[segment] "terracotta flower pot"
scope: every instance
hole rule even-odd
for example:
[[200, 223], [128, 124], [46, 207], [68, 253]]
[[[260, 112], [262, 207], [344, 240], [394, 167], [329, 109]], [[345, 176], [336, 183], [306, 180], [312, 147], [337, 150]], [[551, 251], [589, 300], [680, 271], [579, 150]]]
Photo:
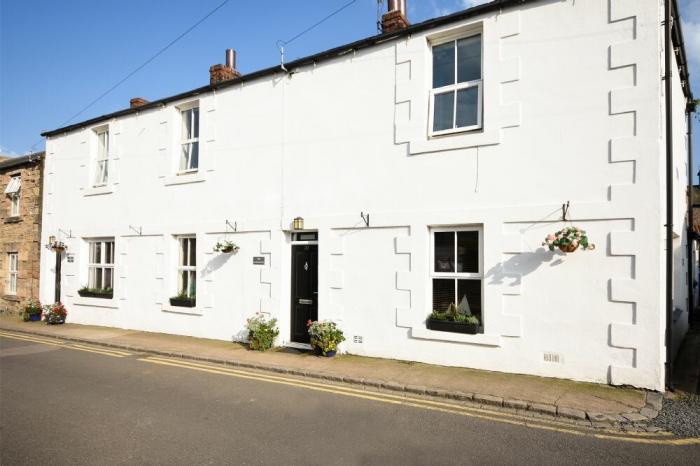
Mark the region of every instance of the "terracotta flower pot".
[[560, 245], [559, 248], [562, 252], [567, 253], [571, 253], [577, 250], [579, 245], [578, 244], [576, 245], [571, 244], [567, 245]]

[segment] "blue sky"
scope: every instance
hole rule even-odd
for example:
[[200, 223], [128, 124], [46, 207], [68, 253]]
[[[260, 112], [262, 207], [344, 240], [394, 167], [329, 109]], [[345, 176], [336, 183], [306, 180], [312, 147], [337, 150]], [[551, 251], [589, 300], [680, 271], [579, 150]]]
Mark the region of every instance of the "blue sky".
[[[121, 0], [117, 2], [105, 0], [0, 0], [0, 153], [16, 155], [44, 148], [40, 132], [61, 126], [69, 118], [222, 2], [224, 0]], [[103, 99], [71, 122], [76, 122], [127, 107], [130, 97], [140, 96], [153, 100], [207, 84], [209, 65], [223, 62], [225, 49], [230, 47], [238, 50], [238, 69], [244, 73], [271, 66], [280, 61], [276, 41], [288, 39], [350, 0], [274, 0], [250, 2], [230, 0], [227, 4], [188, 35]], [[357, 0], [354, 4], [287, 47], [287, 60], [293, 59], [372, 35], [376, 33], [376, 0]], [[700, 93], [700, 0], [680, 0], [688, 52], [696, 97]], [[409, 18], [415, 22], [450, 13], [488, 0], [408, 0]], [[695, 155], [696, 165], [700, 164], [700, 124], [695, 120]]]

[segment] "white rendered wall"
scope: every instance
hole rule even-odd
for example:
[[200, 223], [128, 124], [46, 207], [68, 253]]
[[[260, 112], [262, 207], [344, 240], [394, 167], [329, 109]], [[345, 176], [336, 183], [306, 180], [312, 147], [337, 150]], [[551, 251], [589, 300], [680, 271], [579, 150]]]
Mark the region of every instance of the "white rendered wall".
[[[390, 42], [297, 70], [293, 76], [276, 75], [198, 96], [201, 118], [200, 169], [192, 184], [174, 176], [179, 136], [178, 103], [109, 121], [113, 178], [108, 190], [90, 190], [92, 127], [48, 139], [43, 235], [58, 235], [68, 243], [75, 262], [64, 264], [63, 290], [70, 321], [229, 340], [245, 337], [244, 320], [260, 309], [278, 318], [281, 332], [278, 343], [285, 344], [290, 332], [290, 227], [293, 217], [302, 216], [308, 229], [319, 230], [319, 318], [337, 320], [349, 338], [342, 349], [350, 353], [659, 389], [663, 388], [663, 208], [659, 7], [652, 2], [551, 0], [514, 8]], [[482, 226], [484, 238], [484, 335], [467, 336], [426, 330], [424, 320], [431, 310], [429, 272], [430, 226]], [[482, 29], [484, 45], [484, 131], [431, 139], [426, 136], [430, 65], [429, 39], [450, 32]], [[87, 270], [85, 237], [116, 237], [118, 259], [114, 299], [108, 305], [76, 296]], [[198, 300], [192, 313], [175, 312], [167, 303], [175, 292], [176, 234], [198, 235]], [[562, 227], [560, 206], [569, 200], [574, 224], [588, 230], [597, 250], [566, 255], [545, 251], [540, 244], [545, 235]], [[214, 242], [225, 237], [227, 219], [238, 231], [227, 235], [242, 247], [238, 255], [226, 256], [210, 253]], [[53, 255], [45, 250], [42, 272], [42, 299], [53, 299]], [[559, 353], [561, 364], [544, 363], [543, 352]], [[370, 212], [370, 228], [364, 226], [359, 212]], [[253, 265], [252, 256], [265, 256], [265, 266]]]

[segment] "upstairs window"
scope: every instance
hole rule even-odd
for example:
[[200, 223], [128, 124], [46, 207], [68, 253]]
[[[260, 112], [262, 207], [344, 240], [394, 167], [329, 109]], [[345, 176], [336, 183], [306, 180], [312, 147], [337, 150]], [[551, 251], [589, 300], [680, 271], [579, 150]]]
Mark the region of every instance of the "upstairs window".
[[100, 290], [112, 290], [114, 283], [114, 258], [115, 256], [114, 239], [107, 239], [105, 240], [93, 240], [89, 241], [89, 263], [88, 288]]
[[179, 169], [181, 173], [198, 171], [199, 151], [199, 107], [193, 107], [181, 110], [182, 126], [181, 156], [180, 160]]
[[433, 136], [482, 128], [482, 36], [479, 34], [433, 45], [432, 50], [433, 59], [432, 82], [432, 88], [430, 94], [430, 131]]
[[20, 198], [21, 178], [20, 176], [12, 176], [4, 192], [10, 199], [10, 212], [9, 216], [14, 217], [19, 216], [20, 212], [19, 207]]
[[8, 253], [9, 275], [7, 293], [11, 295], [17, 295], [18, 267], [18, 253], [14, 252], [12, 253]]
[[104, 129], [98, 130], [96, 134], [97, 138], [97, 149], [95, 169], [95, 177], [93, 185], [94, 187], [98, 187], [107, 185], [109, 175], [108, 171], [109, 167], [109, 130], [105, 127]]
[[179, 244], [178, 280], [178, 295], [181, 297], [192, 298], [196, 297], [196, 237], [179, 237]]

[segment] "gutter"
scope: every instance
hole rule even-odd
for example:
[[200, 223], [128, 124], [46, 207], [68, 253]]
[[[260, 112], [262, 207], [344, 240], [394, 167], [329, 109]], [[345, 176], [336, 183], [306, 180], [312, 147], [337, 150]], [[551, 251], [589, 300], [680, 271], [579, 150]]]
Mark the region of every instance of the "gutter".
[[692, 117], [695, 110], [695, 105], [691, 95], [690, 102], [686, 107], [687, 124], [688, 171], [688, 219], [686, 245], [687, 261], [686, 259], [688, 274], [687, 272], [688, 286], [688, 316], [690, 327], [695, 323], [695, 304], [694, 287], [695, 275], [693, 265], [694, 225], [693, 184], [693, 164], [692, 141]]

